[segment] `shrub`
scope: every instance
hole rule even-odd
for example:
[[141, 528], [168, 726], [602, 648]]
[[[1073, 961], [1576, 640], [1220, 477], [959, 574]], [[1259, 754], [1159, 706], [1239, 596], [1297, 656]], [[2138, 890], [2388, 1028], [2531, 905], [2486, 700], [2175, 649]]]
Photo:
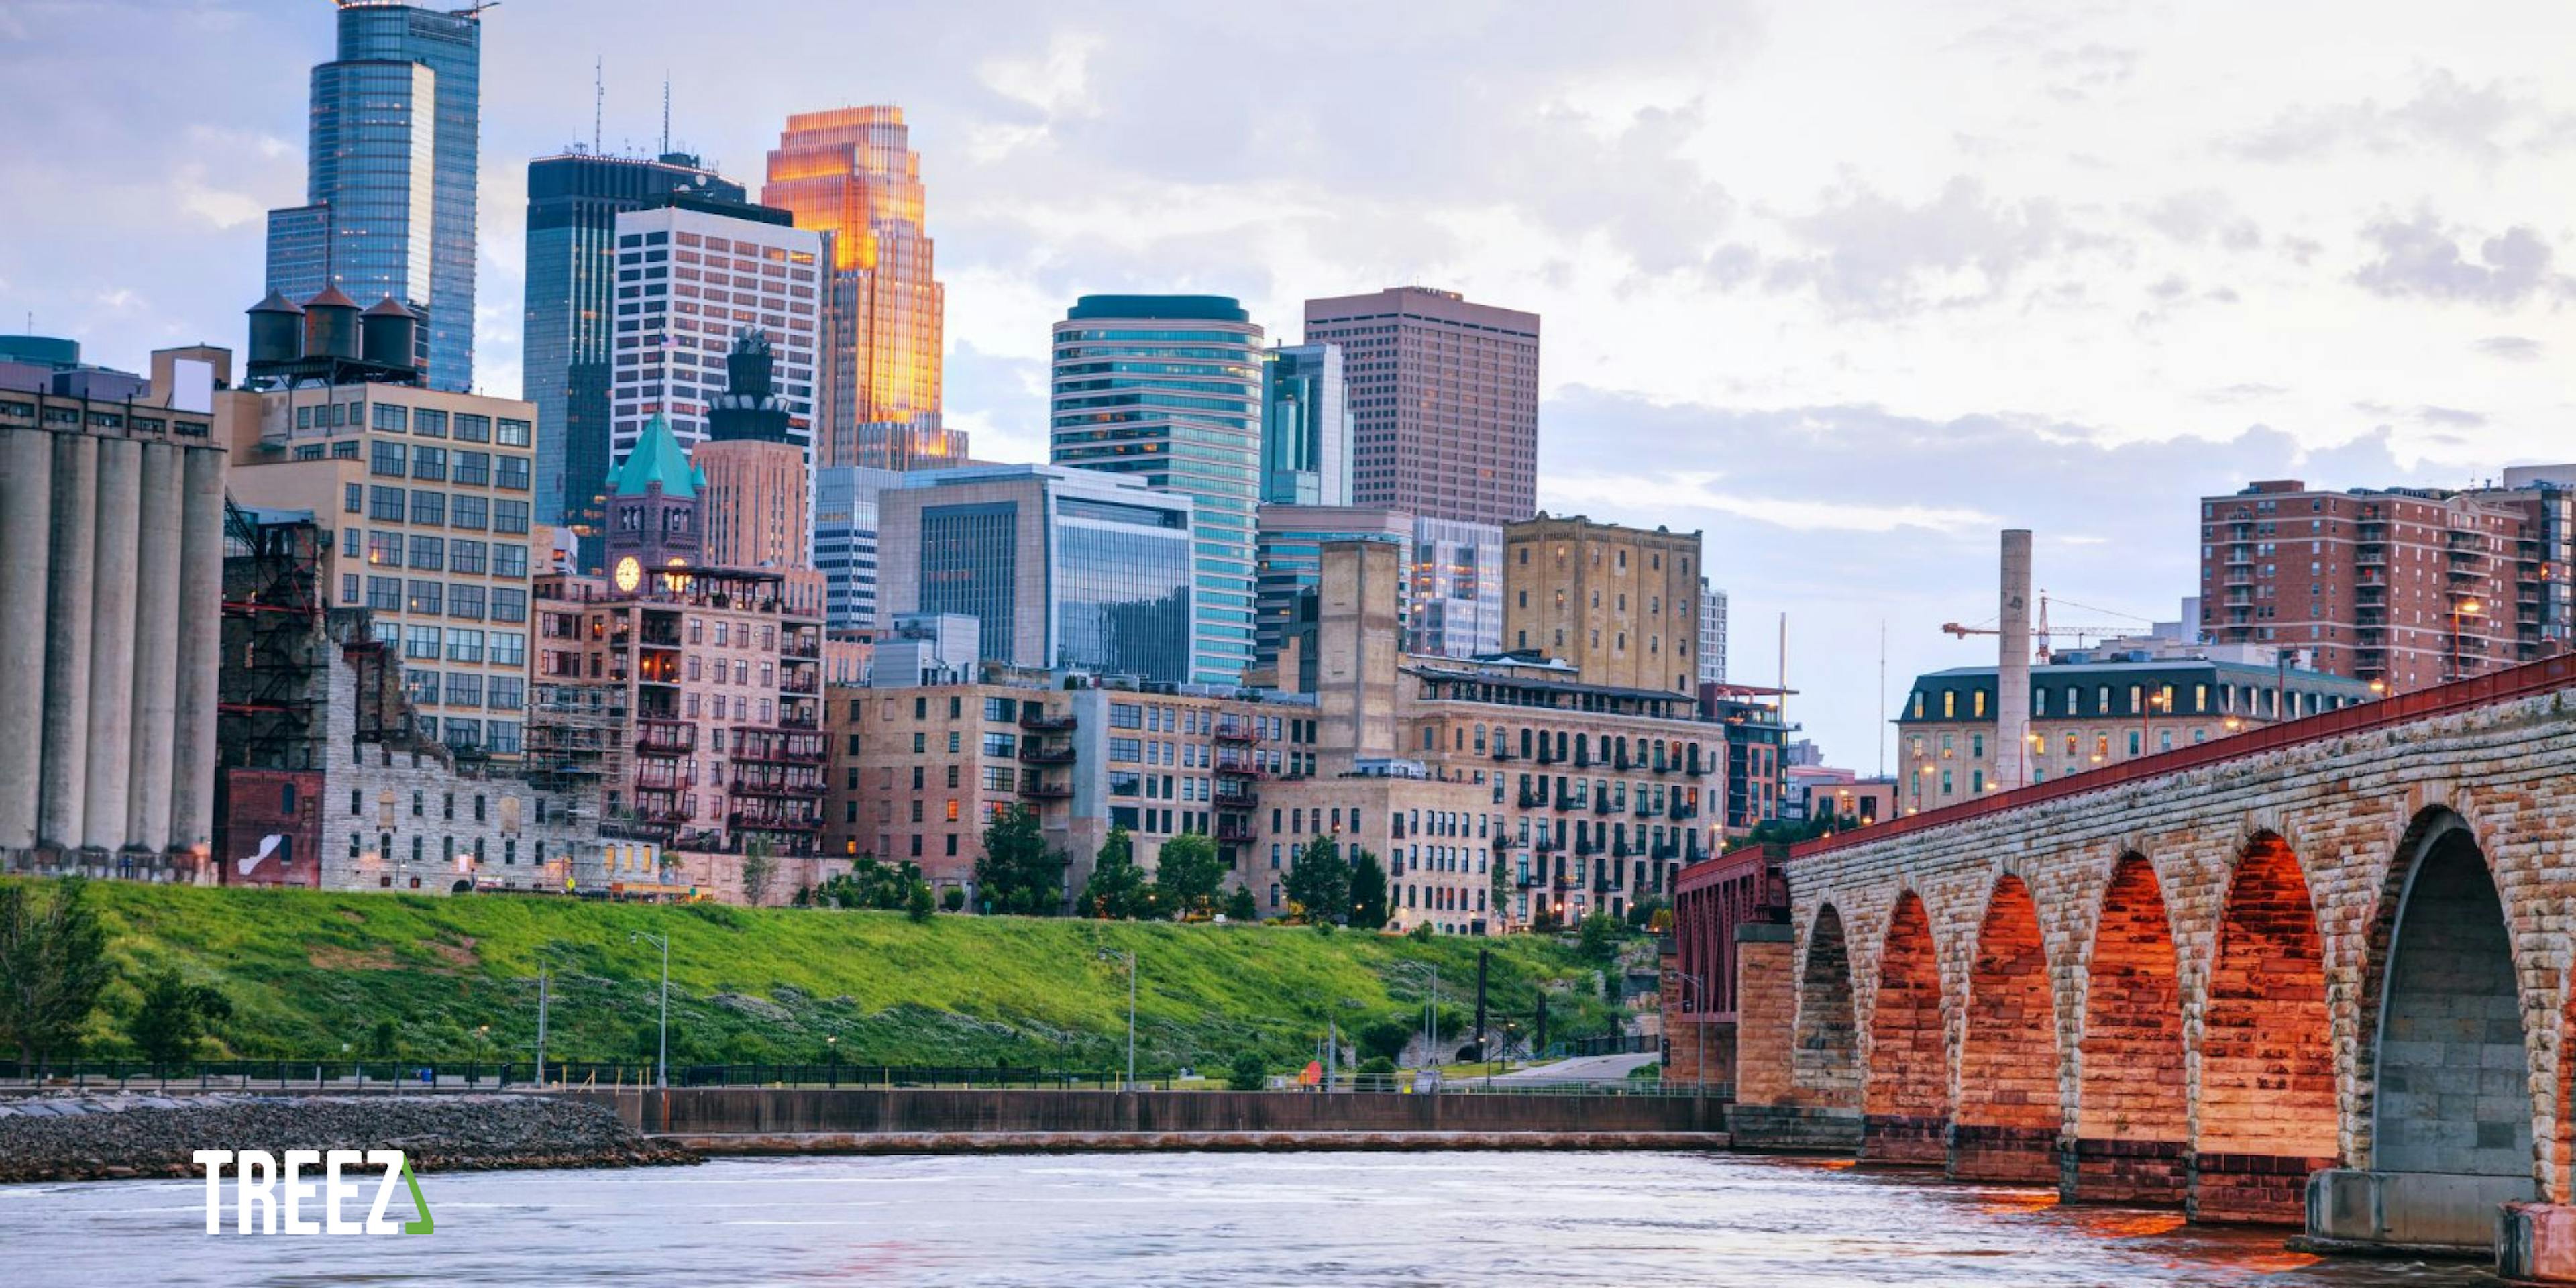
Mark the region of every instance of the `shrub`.
[[1238, 1054], [1232, 1062], [1228, 1077], [1229, 1089], [1237, 1091], [1251, 1091], [1264, 1089], [1266, 1082], [1266, 1069], [1258, 1052], [1247, 1050]]

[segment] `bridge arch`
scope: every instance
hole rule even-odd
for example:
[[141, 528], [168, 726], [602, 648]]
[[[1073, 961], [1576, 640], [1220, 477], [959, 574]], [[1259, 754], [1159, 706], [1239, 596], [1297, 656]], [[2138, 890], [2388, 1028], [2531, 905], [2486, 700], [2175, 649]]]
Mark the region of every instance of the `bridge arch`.
[[2358, 1117], [2368, 1125], [2366, 1157], [2372, 1170], [2532, 1180], [2535, 1172], [2528, 1048], [2515, 941], [2485, 849], [2466, 818], [2446, 806], [2420, 810], [2398, 844], [2370, 924], [2355, 1055]]
[[2185, 1193], [2184, 1160], [2190, 1137], [2178, 956], [2161, 882], [2151, 862], [2133, 850], [2120, 856], [2105, 887], [2086, 972], [2084, 1020], [2077, 1052], [2078, 1085], [2072, 1169], [2065, 1179], [2066, 1197], [2100, 1201], [2181, 1203]]
[[1793, 1086], [1811, 1103], [1822, 1106], [1848, 1108], [1859, 1105], [1861, 1076], [1850, 947], [1841, 914], [1832, 903], [1820, 904], [1809, 925], [1802, 965], [1792, 1059]]
[[1949, 1173], [1959, 1179], [2041, 1184], [2058, 1180], [2058, 1140], [2063, 1124], [2059, 1086], [2060, 1055], [2052, 978], [2036, 902], [2022, 877], [2006, 872], [1995, 881], [1979, 928], [1966, 1000]]
[[1881, 1162], [1940, 1164], [1947, 1158], [1945, 1137], [1950, 1112], [1948, 1051], [1937, 943], [1924, 900], [1910, 888], [1899, 893], [1882, 940], [1870, 1022], [1869, 1056], [1865, 1087], [1863, 1157]]
[[2277, 833], [2262, 830], [2241, 849], [2228, 880], [2210, 971], [2201, 1036], [2191, 1211], [2205, 1220], [2296, 1221], [2303, 1216], [2306, 1175], [2335, 1164], [2339, 1138], [2333, 1049], [2321, 934], [2306, 874], [2291, 846]]

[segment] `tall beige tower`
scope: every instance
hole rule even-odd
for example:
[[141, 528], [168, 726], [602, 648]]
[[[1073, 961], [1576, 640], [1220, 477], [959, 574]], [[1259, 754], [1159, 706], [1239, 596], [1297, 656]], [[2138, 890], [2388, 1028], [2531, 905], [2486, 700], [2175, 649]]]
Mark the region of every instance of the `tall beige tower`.
[[2007, 529], [2001, 533], [2001, 590], [1999, 608], [1999, 660], [1997, 698], [1996, 785], [2005, 791], [2027, 784], [2030, 759], [2028, 737], [2031, 706], [2030, 683], [2033, 648], [2031, 635], [2032, 533], [2025, 529]]
[[792, 211], [797, 227], [828, 232], [834, 249], [825, 302], [826, 358], [822, 365], [823, 411], [814, 439], [817, 467], [853, 465], [905, 469], [965, 463], [966, 436], [940, 426], [944, 290], [934, 275], [933, 243], [924, 230], [924, 188], [900, 107], [867, 106], [791, 115], [775, 150], [770, 151], [762, 204]]
[[1317, 768], [1325, 776], [1348, 772], [1356, 760], [1398, 756], [1397, 670], [1402, 647], [1397, 604], [1404, 568], [1399, 545], [1385, 541], [1337, 541], [1322, 545], [1320, 557], [1315, 669], [1319, 719]]
[[1540, 517], [1504, 528], [1502, 644], [1506, 650], [1528, 650], [1572, 664], [1586, 684], [1695, 693], [1699, 664], [1701, 533], [1642, 529], [1594, 522], [1583, 516]]

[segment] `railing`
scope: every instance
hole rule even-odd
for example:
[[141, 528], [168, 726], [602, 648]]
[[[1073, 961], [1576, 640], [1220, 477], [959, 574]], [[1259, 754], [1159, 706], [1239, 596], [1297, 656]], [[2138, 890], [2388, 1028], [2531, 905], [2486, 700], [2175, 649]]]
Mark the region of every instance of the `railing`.
[[1076, 724], [1075, 717], [1069, 714], [1058, 716], [1048, 716], [1043, 708], [1031, 705], [1023, 708], [1019, 723], [1024, 730], [1035, 732], [1060, 732], [1072, 730]]

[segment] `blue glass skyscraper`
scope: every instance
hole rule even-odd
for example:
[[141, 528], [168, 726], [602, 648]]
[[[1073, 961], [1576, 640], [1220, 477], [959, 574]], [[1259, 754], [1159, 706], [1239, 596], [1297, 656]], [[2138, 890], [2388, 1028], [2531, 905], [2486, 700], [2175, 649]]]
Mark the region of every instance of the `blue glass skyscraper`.
[[475, 235], [479, 116], [479, 10], [440, 11], [375, 0], [338, 0], [337, 57], [312, 69], [307, 204], [269, 212], [267, 286], [293, 299], [308, 298], [328, 282], [364, 305], [390, 295], [423, 315], [419, 348], [432, 387], [466, 391], [472, 380], [476, 254]]
[[1191, 499], [1196, 585], [1192, 680], [1233, 684], [1253, 661], [1255, 628], [1255, 523], [1261, 483], [1264, 406], [1262, 331], [1234, 299], [1228, 297], [1085, 295], [1054, 329], [1050, 459], [1059, 464], [1122, 473]]
[[673, 152], [650, 160], [577, 151], [530, 160], [528, 171], [522, 397], [537, 406], [536, 507], [537, 521], [581, 530], [583, 568], [598, 567], [604, 483], [611, 464], [611, 400], [618, 213], [696, 201], [737, 208], [745, 201], [746, 189], [700, 166], [696, 157]]

